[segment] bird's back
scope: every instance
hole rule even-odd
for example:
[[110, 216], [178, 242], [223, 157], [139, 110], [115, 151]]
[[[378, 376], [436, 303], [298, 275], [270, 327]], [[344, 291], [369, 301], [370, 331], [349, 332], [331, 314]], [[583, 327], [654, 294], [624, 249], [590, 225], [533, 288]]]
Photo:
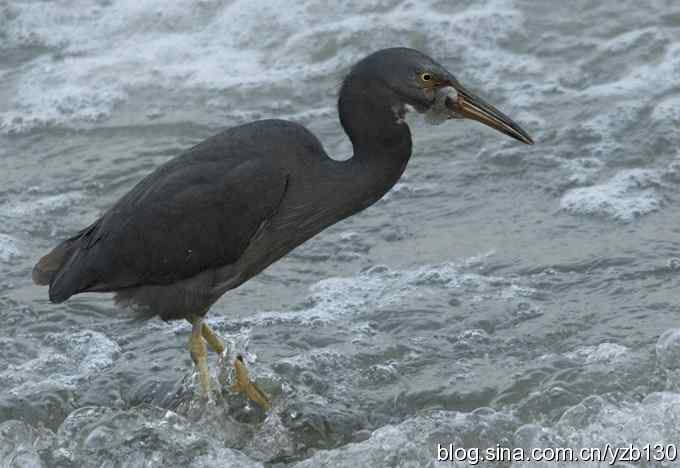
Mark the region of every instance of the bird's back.
[[301, 125], [281, 120], [264, 120], [228, 129], [202, 142], [161, 166], [142, 180], [99, 219], [73, 237], [64, 241], [36, 264], [33, 275], [36, 284], [50, 284], [50, 299], [55, 302], [64, 301], [74, 294], [86, 291], [114, 291], [148, 285], [168, 285], [236, 262], [263, 224], [275, 214], [286, 193], [290, 168], [306, 164], [317, 165], [325, 153], [319, 140]]

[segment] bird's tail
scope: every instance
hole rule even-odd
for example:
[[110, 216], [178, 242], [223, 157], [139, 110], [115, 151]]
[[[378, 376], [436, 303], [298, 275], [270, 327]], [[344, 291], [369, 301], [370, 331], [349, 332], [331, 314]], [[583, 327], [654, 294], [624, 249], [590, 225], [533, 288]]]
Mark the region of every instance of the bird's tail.
[[69, 298], [73, 293], [66, 292], [62, 281], [57, 281], [62, 274], [65, 266], [73, 255], [77, 249], [76, 240], [70, 239], [63, 242], [53, 249], [51, 252], [44, 256], [37, 262], [32, 271], [32, 276], [33, 280], [36, 285], [50, 285], [49, 292], [50, 301], [57, 303], [62, 302]]
[[83, 242], [93, 230], [96, 223], [72, 237], [62, 242], [49, 253], [41, 258], [32, 269], [32, 277], [35, 285], [49, 285], [49, 297], [51, 302], [58, 303], [62, 302], [83, 289], [82, 276], [79, 269], [74, 265], [82, 255]]
[[37, 285], [48, 285], [50, 284], [65, 262], [70, 252], [69, 245], [69, 241], [65, 241], [60, 244], [49, 253], [41, 258], [35, 265], [32, 271], [32, 276], [33, 282]]

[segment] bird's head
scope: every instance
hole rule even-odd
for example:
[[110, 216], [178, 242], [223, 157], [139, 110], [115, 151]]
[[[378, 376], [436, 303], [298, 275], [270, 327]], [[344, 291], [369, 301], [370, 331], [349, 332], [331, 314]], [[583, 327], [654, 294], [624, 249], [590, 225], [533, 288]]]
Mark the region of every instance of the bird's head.
[[526, 144], [533, 144], [532, 137], [515, 122], [497, 109], [463, 87], [452, 73], [428, 56], [416, 50], [407, 48], [389, 48], [373, 53], [356, 64], [350, 75], [364, 83], [371, 83], [377, 86], [367, 85], [367, 92], [371, 92], [368, 88], [380, 89], [386, 92], [398, 120], [402, 119], [407, 111], [415, 110], [426, 115], [426, 119], [432, 123], [439, 123], [445, 120], [464, 118], [476, 120]]

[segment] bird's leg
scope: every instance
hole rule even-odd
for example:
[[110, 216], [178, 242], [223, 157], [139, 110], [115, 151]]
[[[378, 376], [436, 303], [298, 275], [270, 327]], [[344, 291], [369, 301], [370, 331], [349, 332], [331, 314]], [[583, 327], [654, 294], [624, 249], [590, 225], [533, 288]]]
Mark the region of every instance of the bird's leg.
[[225, 350], [224, 344], [220, 338], [211, 330], [207, 324], [203, 323], [202, 326], [202, 334], [203, 338], [207, 341], [208, 345], [217, 353], [221, 355]]
[[210, 380], [207, 363], [207, 351], [205, 342], [202, 336], [203, 325], [202, 318], [194, 316], [189, 320], [192, 324], [192, 332], [190, 340], [190, 354], [198, 370], [201, 389], [204, 396], [209, 397], [210, 393]]
[[[193, 327], [190, 343], [190, 348], [192, 357], [198, 369], [203, 392], [207, 395], [209, 394], [209, 376], [207, 364], [207, 355], [206, 342], [213, 350], [219, 354], [222, 360], [224, 356], [225, 347], [222, 341], [202, 319], [194, 316], [189, 320]], [[231, 386], [231, 390], [237, 393], [245, 393], [248, 398], [253, 401], [267, 411], [272, 407], [268, 397], [255, 383], [250, 380], [248, 371], [242, 356], [239, 354], [234, 362], [235, 376], [235, 383]]]
[[228, 381], [228, 371], [224, 364], [228, 357], [229, 351], [225, 350], [225, 346], [223, 342], [206, 323], [202, 323], [202, 335], [210, 348], [218, 354], [218, 366], [219, 370], [218, 375], [218, 379], [222, 385], [226, 385]]

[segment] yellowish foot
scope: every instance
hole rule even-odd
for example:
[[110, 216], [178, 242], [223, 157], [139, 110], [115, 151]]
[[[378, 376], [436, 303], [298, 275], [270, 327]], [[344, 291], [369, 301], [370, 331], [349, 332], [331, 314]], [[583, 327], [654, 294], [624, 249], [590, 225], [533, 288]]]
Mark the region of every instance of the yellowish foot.
[[[210, 394], [210, 378], [207, 363], [207, 352], [206, 343], [213, 350], [220, 355], [221, 360], [224, 355], [225, 347], [222, 341], [201, 318], [195, 316], [188, 319], [192, 326], [192, 333], [190, 341], [190, 350], [192, 358], [198, 369], [202, 393], [207, 396]], [[234, 363], [236, 382], [231, 386], [231, 390], [238, 393], [245, 393], [248, 398], [266, 410], [271, 409], [271, 404], [269, 398], [255, 383], [250, 380], [248, 371], [242, 356], [238, 355]]]
[[266, 410], [271, 409], [271, 404], [268, 397], [255, 383], [250, 380], [249, 375], [242, 356], [238, 355], [234, 362], [236, 382], [231, 386], [231, 390], [238, 393], [245, 393], [248, 398]]
[[200, 385], [203, 396], [209, 397], [210, 393], [210, 379], [207, 362], [207, 353], [206, 344], [202, 336], [203, 323], [201, 318], [193, 317], [190, 321], [192, 324], [192, 332], [190, 340], [190, 353], [199, 373]]

